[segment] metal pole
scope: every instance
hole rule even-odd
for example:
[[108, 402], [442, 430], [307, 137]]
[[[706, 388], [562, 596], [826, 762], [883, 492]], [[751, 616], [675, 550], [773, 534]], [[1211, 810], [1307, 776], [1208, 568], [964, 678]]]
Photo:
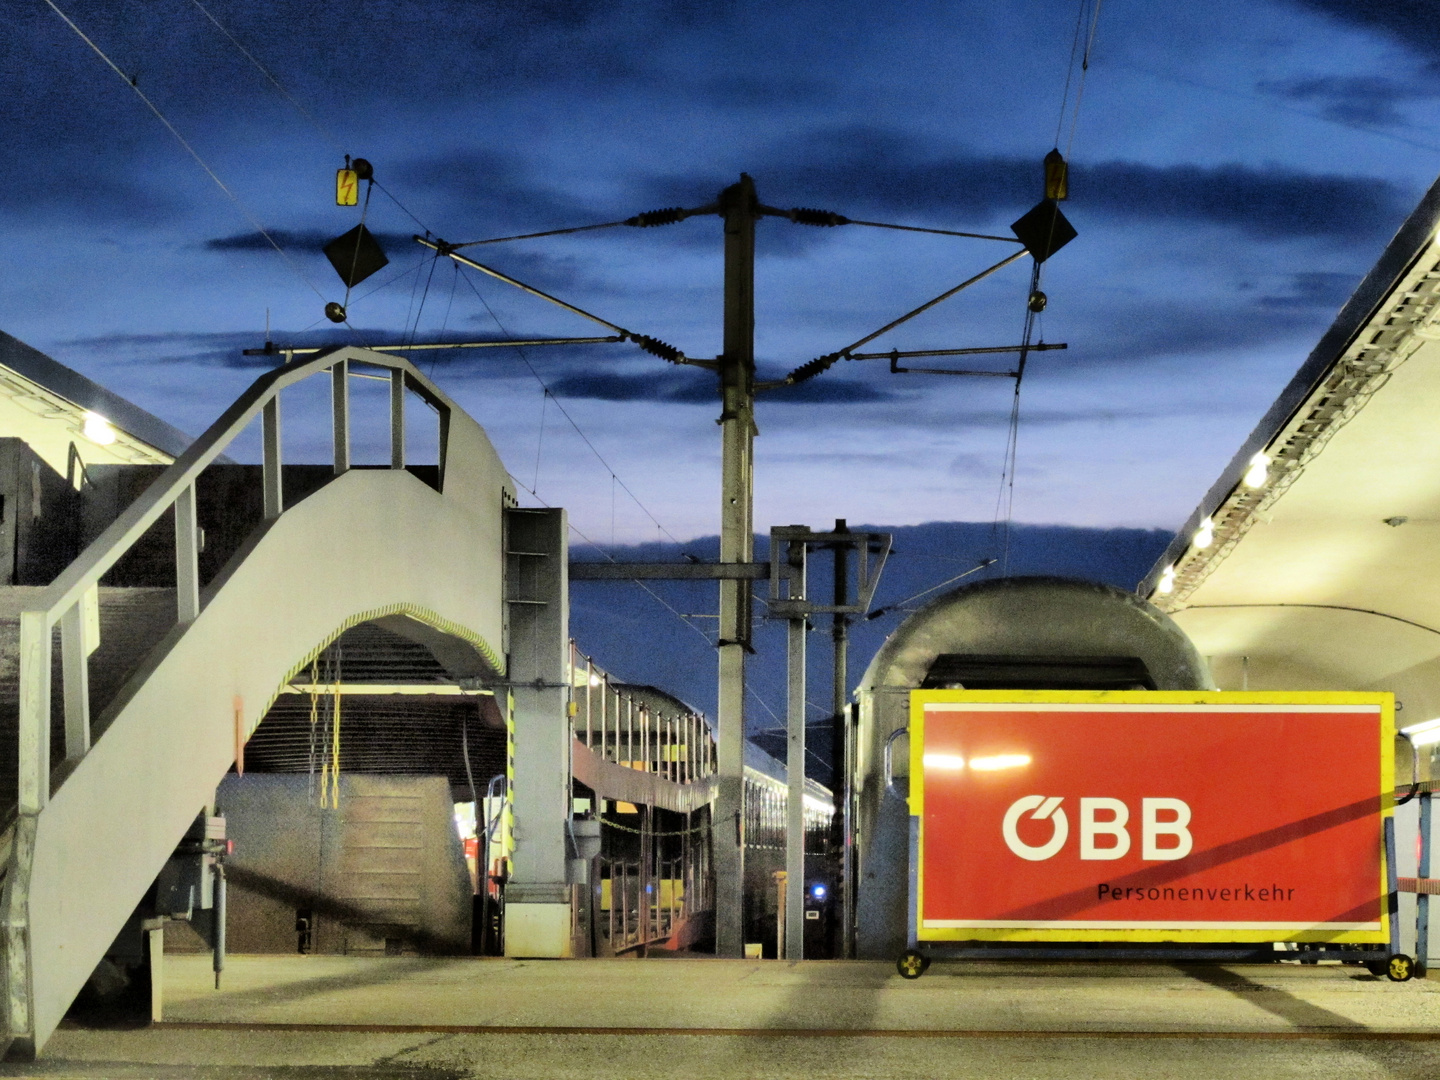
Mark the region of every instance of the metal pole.
[[[853, 845], [850, 816], [847, 812], [851, 782], [848, 767], [850, 752], [847, 721], [848, 687], [848, 615], [836, 612], [832, 618], [833, 668], [832, 705], [831, 787], [834, 809], [832, 821], [832, 844], [840, 850], [840, 887], [841, 915], [837, 954], [843, 958], [851, 958], [853, 911], [851, 886]], [[838, 607], [847, 604], [849, 545], [837, 544], [833, 548], [833, 604]], [[846, 519], [836, 519], [835, 533], [848, 532]]]
[[227, 948], [227, 886], [223, 863], [216, 861], [214, 868], [215, 878], [214, 882], [212, 964], [215, 990], [220, 989]]
[[[789, 886], [782, 890], [784, 905], [781, 916], [785, 924], [783, 958], [793, 960], [803, 959], [804, 926], [805, 842], [804, 800], [806, 772], [806, 617], [788, 619], [787, 648], [787, 792], [785, 828], [786, 876]], [[789, 597], [792, 601], [806, 599], [805, 567], [806, 547], [804, 541], [789, 541], [787, 559], [796, 576], [791, 581]]]
[[[1427, 791], [1420, 795], [1419, 822], [1420, 849], [1417, 871], [1422, 883], [1430, 877], [1432, 845], [1431, 840], [1432, 816], [1432, 793]], [[1415, 961], [1417, 975], [1422, 978], [1426, 977], [1429, 955], [1429, 894], [1421, 892], [1417, 894], [1417, 937]]]
[[[760, 210], [752, 179], [743, 173], [738, 183], [723, 190], [718, 201], [724, 220], [724, 331], [719, 373], [722, 408], [721, 562], [748, 562], [753, 560], [753, 493], [752, 454], [754, 433], [754, 275], [755, 225]], [[751, 588], [748, 582], [726, 580], [719, 585], [719, 665], [718, 679], [719, 775], [714, 836], [716, 884], [716, 954], [721, 957], [742, 958], [744, 942], [744, 721], [745, 657], [751, 643]]]
[[262, 479], [264, 514], [265, 520], [272, 520], [279, 517], [283, 511], [283, 484], [281, 470], [281, 443], [280, 398], [278, 392], [264, 404], [262, 412], [262, 432], [263, 454]]
[[199, 532], [197, 516], [197, 484], [192, 483], [181, 492], [174, 505], [177, 595], [177, 616], [180, 623], [189, 623], [198, 617], [200, 588], [198, 563], [199, 547]]
[[347, 360], [339, 360], [332, 367], [333, 442], [334, 446], [334, 471], [337, 476], [349, 470], [351, 461], [349, 419], [348, 364]]
[[[85, 650], [84, 613], [85, 602], [83, 598], [70, 606], [61, 617], [62, 681], [65, 725], [65, 758], [67, 762], [76, 763], [89, 752], [91, 745], [88, 656]], [[49, 678], [51, 673], [47, 670], [44, 677]]]
[[393, 368], [390, 375], [391, 458], [391, 469], [405, 469], [405, 373], [403, 369]]

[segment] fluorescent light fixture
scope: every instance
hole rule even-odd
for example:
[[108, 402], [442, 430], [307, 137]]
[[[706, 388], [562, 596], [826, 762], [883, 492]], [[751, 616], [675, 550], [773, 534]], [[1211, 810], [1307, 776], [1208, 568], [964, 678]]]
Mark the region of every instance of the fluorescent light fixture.
[[1249, 488], [1258, 488], [1264, 485], [1268, 477], [1268, 470], [1273, 460], [1263, 452], [1258, 452], [1250, 459], [1247, 469], [1243, 477], [1243, 483]]
[[87, 411], [84, 415], [82, 431], [84, 437], [99, 445], [109, 445], [114, 443], [117, 437], [115, 431], [107, 419], [94, 412]]
[[923, 756], [923, 764], [926, 769], [932, 769], [950, 771], [962, 771], [966, 766], [966, 760], [960, 755], [936, 753], [928, 753]]
[[1166, 567], [1159, 580], [1156, 587], [1156, 591], [1161, 594], [1169, 594], [1173, 591], [1175, 580], [1175, 570], [1173, 565]]
[[974, 771], [997, 771], [1012, 768], [1022, 767], [1030, 764], [1032, 759], [1028, 754], [1004, 754], [983, 757], [971, 758], [968, 765]]
[[1214, 538], [1214, 523], [1212, 517], [1207, 516], [1202, 521], [1193, 538], [1193, 546], [1199, 550], [1205, 550], [1213, 544]]
[[1412, 744], [1417, 748], [1440, 743], [1440, 717], [1409, 726], [1401, 729], [1402, 733], [1410, 737]]

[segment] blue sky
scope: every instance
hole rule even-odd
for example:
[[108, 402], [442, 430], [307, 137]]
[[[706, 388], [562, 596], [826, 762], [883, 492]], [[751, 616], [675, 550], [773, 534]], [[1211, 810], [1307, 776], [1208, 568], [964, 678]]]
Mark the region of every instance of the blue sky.
[[[452, 242], [610, 220], [666, 205], [702, 206], [745, 169], [774, 206], [818, 206], [858, 218], [1000, 233], [1040, 197], [1040, 160], [1055, 142], [1077, 3], [702, 2], [543, 0], [419, 4], [209, 0], [207, 8], [317, 122], [286, 102], [192, 0], [56, 0], [162, 110], [236, 196], [225, 196], [135, 95], [41, 0], [0, 0], [0, 126], [8, 135], [0, 182], [0, 326], [190, 431], [201, 431], [258, 372], [238, 350], [262, 342], [267, 309], [276, 341], [302, 343], [327, 330], [321, 305], [344, 294], [317, 245], [355, 224], [356, 212], [333, 206], [333, 174], [346, 152], [366, 157], [400, 205], [376, 191], [368, 222], [384, 239], [393, 266], [355, 291], [351, 340], [590, 333], [589, 324], [430, 257], [408, 239], [416, 221]], [[1070, 216], [1081, 235], [1046, 265], [1043, 337], [1070, 347], [1034, 357], [1023, 390], [1014, 515], [1021, 522], [1172, 528], [1185, 517], [1440, 168], [1440, 4], [1277, 0], [1175, 5], [1105, 0], [1073, 141]], [[567, 506], [583, 535], [605, 543], [656, 539], [714, 533], [719, 441], [707, 377], [618, 345], [601, 348], [429, 356], [423, 366], [487, 427], [515, 477], [549, 503]], [[804, 393], [761, 400], [756, 523], [987, 521], [994, 515], [1011, 391], [1003, 381], [892, 376], [878, 363], [841, 363]], [[756, 342], [763, 378], [844, 345], [1004, 256], [1006, 244], [851, 228], [821, 230], [762, 221]], [[622, 229], [477, 249], [497, 267], [700, 357], [720, 349], [720, 221], [706, 216], [662, 229]], [[1022, 263], [876, 343], [898, 349], [1003, 345], [1019, 341], [1028, 272]], [[323, 401], [298, 396], [286, 419], [295, 457], [323, 459]], [[289, 261], [255, 240], [249, 217], [276, 231]], [[609, 465], [601, 463], [541, 389], [542, 379]]]

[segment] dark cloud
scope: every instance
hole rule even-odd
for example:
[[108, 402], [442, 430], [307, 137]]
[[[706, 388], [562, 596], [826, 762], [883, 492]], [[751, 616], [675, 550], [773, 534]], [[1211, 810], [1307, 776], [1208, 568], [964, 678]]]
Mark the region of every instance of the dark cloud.
[[[1410, 207], [1410, 194], [1385, 181], [1366, 177], [1308, 173], [1276, 166], [1260, 168], [1237, 164], [1210, 167], [1194, 165], [1157, 166], [1136, 162], [1074, 163], [1066, 212], [1083, 229], [1085, 219], [1218, 224], [1261, 238], [1318, 237], [1351, 240], [1383, 237], [1396, 226]], [[927, 142], [901, 133], [864, 126], [817, 132], [772, 151], [754, 170], [762, 200], [778, 205], [820, 205], [852, 217], [922, 215], [931, 222], [1007, 223], [1033, 205], [1041, 194], [1039, 162], [1025, 159], [934, 153]], [[709, 197], [724, 185], [721, 179], [670, 177], [650, 185], [652, 197], [685, 205]]]
[[[602, 221], [614, 208], [594, 206], [558, 190], [520, 157], [477, 148], [419, 157], [398, 164], [394, 170], [400, 182], [412, 190], [424, 190], [429, 203], [441, 207], [446, 220], [437, 227], [468, 232], [445, 236], [452, 242], [461, 243], [524, 231], [567, 227]], [[469, 253], [484, 258], [478, 251]]]
[[[566, 374], [550, 383], [552, 392], [561, 397], [586, 398], [611, 401], [652, 401], [712, 405], [719, 401], [715, 375], [686, 372], [629, 373], [584, 371]], [[778, 389], [764, 393], [762, 403], [791, 404], [860, 404], [895, 400], [900, 395], [864, 384], [838, 379], [821, 378], [797, 386]]]
[[[67, 346], [107, 355], [120, 361], [141, 364], [193, 364], [245, 369], [276, 367], [279, 357], [244, 357], [242, 350], [263, 346], [263, 329], [251, 334], [240, 332], [198, 332], [114, 333], [80, 337], [61, 342]], [[313, 345], [329, 344], [331, 335], [305, 335]]]
[[[434, 0], [412, 5], [388, 0], [358, 5], [348, 0], [234, 0], [211, 8], [230, 33], [279, 79], [326, 131], [316, 132], [202, 12], [188, 3], [154, 3], [147, 0], [70, 0], [61, 7], [212, 164], [236, 130], [265, 130], [281, 138], [331, 141], [346, 130], [345, 118], [379, 101], [386, 110], [413, 105], [432, 108], [542, 89], [556, 96], [646, 84], [664, 53], [648, 45], [676, 32], [729, 19], [728, 5], [702, 0]], [[0, 210], [22, 210], [32, 217], [53, 208], [82, 219], [149, 225], [174, 216], [208, 180], [197, 169], [170, 191], [184, 152], [122, 80], [47, 5], [29, 0], [0, 0], [0, 70], [7, 76], [0, 112], [7, 152], [0, 161]], [[434, 133], [421, 129], [415, 139], [422, 144]]]
[[1335, 272], [1303, 272], [1292, 275], [1289, 293], [1262, 296], [1255, 301], [1258, 306], [1268, 309], [1315, 309], [1337, 310], [1349, 297], [1360, 280], [1360, 275]]
[[831, 92], [831, 87], [827, 82], [818, 78], [768, 73], [761, 75], [731, 73], [713, 77], [703, 82], [696, 88], [698, 96], [719, 107], [774, 109], [779, 102], [788, 105], [816, 102]]
[[[63, 341], [64, 345], [106, 354], [122, 361], [143, 364], [187, 364], [243, 369], [270, 369], [284, 361], [280, 354], [245, 356], [243, 350], [261, 348], [264, 344], [263, 328], [252, 332], [202, 332], [118, 333], [81, 337]], [[363, 327], [341, 327], [294, 333], [275, 333], [275, 348], [321, 348], [349, 344], [381, 345], [396, 344], [401, 340], [394, 330]], [[483, 349], [427, 350], [410, 354], [428, 367], [434, 363], [453, 363], [457, 360], [481, 360], [513, 357], [512, 349]], [[463, 341], [488, 340], [484, 335], [449, 332], [443, 335], [427, 333], [422, 335], [426, 341]], [[478, 371], [486, 373], [485, 365], [476, 364]]]
[[1326, 15], [1339, 22], [1383, 34], [1416, 51], [1440, 58], [1440, 3], [1435, 0], [1291, 0], [1296, 6]]
[[[307, 252], [320, 255], [323, 247], [338, 236], [343, 231], [267, 229], [268, 235], [282, 248], [288, 251]], [[273, 250], [271, 243], [257, 230], [208, 239], [203, 244], [204, 249], [217, 251], [268, 252]], [[374, 232], [374, 237], [389, 254], [415, 246], [410, 233]]]
[[1263, 81], [1256, 85], [1258, 90], [1274, 94], [1287, 100], [1318, 105], [1322, 116], [1339, 123], [1363, 126], [1392, 126], [1405, 123], [1405, 118], [1397, 107], [1402, 102], [1436, 96], [1440, 88], [1433, 85], [1427, 87], [1405, 86], [1390, 79], [1371, 76], [1326, 76], [1278, 81]]

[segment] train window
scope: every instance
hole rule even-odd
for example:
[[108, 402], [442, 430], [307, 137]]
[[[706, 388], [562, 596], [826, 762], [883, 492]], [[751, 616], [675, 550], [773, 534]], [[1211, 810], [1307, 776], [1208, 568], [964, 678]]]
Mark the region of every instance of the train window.
[[1153, 690], [1157, 687], [1143, 660], [1137, 657], [1102, 656], [981, 655], [952, 653], [937, 655], [921, 685], [925, 689], [1015, 690]]

